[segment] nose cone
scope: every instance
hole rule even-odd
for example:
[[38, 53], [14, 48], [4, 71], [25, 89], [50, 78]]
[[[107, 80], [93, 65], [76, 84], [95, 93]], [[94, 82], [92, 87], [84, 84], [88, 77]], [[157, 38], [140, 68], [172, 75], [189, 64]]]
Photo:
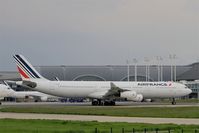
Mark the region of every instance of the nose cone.
[[187, 89], [186, 94], [187, 92], [187, 95], [193, 92], [192, 91], [191, 89]]

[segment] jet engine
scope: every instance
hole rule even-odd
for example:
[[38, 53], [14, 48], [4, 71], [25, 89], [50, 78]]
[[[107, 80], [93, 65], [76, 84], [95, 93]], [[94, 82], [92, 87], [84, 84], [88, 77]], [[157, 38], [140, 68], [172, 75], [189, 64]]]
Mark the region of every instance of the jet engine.
[[49, 99], [47, 97], [43, 96], [42, 98], [41, 96], [41, 101], [44, 102], [45, 102]]
[[124, 91], [126, 92], [121, 92], [120, 95], [121, 98], [125, 98], [129, 101], [141, 102], [143, 100], [143, 96], [140, 94], [138, 94], [134, 91]]
[[143, 101], [143, 95], [141, 94], [137, 94], [137, 96], [131, 101], [139, 102]]

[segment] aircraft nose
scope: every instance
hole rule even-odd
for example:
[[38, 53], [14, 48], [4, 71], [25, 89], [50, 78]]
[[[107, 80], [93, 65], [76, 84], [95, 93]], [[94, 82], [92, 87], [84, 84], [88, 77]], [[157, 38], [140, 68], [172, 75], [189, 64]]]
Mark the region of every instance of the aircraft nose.
[[191, 89], [187, 89], [187, 94], [193, 93], [192, 92], [192, 90]]

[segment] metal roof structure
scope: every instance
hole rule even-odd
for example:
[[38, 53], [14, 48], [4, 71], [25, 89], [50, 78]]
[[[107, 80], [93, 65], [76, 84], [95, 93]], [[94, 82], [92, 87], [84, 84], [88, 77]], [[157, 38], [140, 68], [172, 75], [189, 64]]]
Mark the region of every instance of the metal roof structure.
[[[79, 81], [83, 80], [96, 81], [123, 81], [127, 80], [127, 66], [112, 65], [109, 65], [105, 66], [37, 66], [35, 67], [40, 73], [42, 75], [48, 79], [52, 80], [56, 77], [57, 77], [61, 80], [70, 81], [75, 80], [79, 80]], [[182, 66], [177, 66], [176, 69], [176, 75], [177, 80], [187, 80], [191, 81], [199, 79], [199, 63], [194, 63], [194, 64]], [[19, 76], [18, 72], [0, 72], [0, 80], [20, 80], [20, 76]], [[137, 66], [137, 77], [138, 81], [145, 81], [146, 79], [146, 66], [142, 65], [143, 66]], [[150, 73], [148, 78], [152, 81], [158, 81], [158, 67], [157, 65], [153, 65], [149, 67]], [[171, 79], [171, 66], [162, 66], [163, 70], [163, 81], [170, 81]], [[129, 71], [130, 69], [130, 80], [133, 81], [135, 75], [134, 66], [130, 66]]]

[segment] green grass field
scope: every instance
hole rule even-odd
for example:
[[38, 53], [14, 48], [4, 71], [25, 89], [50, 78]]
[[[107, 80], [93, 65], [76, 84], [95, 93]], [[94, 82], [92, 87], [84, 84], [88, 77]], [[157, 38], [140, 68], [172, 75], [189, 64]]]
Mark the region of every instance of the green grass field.
[[157, 127], [159, 130], [163, 130], [167, 132], [170, 128], [172, 133], [180, 133], [183, 128], [184, 132], [185, 133], [194, 133], [196, 128], [197, 129], [199, 133], [199, 125], [183, 125], [163, 124], [143, 124], [137, 123], [133, 124], [129, 123], [112, 123], [90, 122], [70, 121], [49, 120], [26, 120], [6, 119], [1, 119], [0, 122], [0, 132], [3, 133], [95, 133], [95, 128], [99, 129], [98, 130], [98, 133], [110, 133], [110, 129], [112, 128], [113, 133], [122, 133], [122, 128], [124, 128], [124, 133], [128, 133], [132, 132], [133, 128], [134, 128], [136, 132], [142, 132], [146, 127], [147, 131], [154, 131]]
[[54, 106], [34, 105], [36, 106], [31, 106], [27, 107], [23, 106], [9, 107], [4, 107], [0, 109], [1, 112], [9, 112], [28, 113], [38, 113], [57, 114], [69, 114], [88, 115], [96, 115], [113, 116], [117, 116], [136, 117], [152, 117], [171, 118], [199, 118], [199, 107], [116, 107], [118, 106], [112, 107], [105, 107], [99, 106], [101, 107], [85, 106]]

